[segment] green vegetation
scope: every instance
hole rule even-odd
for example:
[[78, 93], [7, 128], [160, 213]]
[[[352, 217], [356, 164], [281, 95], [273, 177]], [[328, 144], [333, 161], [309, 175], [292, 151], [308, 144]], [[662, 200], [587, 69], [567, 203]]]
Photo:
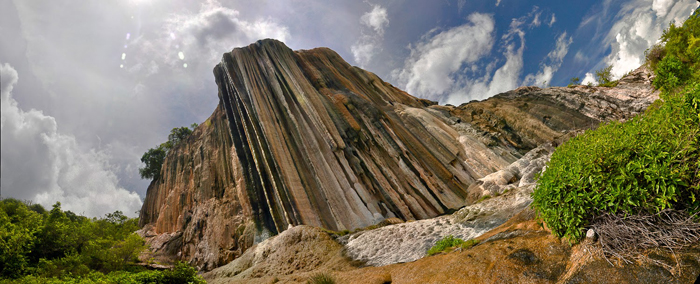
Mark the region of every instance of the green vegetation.
[[475, 239], [470, 239], [461, 244], [460, 247], [463, 250], [465, 250], [473, 247], [480, 243], [480, 241]]
[[311, 277], [307, 282], [307, 284], [336, 284], [335, 279], [331, 276], [322, 272]]
[[5, 199], [0, 201], [0, 283], [205, 283], [196, 274], [196, 270], [185, 263], [178, 263], [173, 270], [159, 271], [149, 271], [136, 265], [138, 255], [145, 247], [143, 239], [134, 233], [138, 228], [138, 219], [128, 218], [119, 211], [108, 214], [104, 217], [91, 219], [77, 215], [70, 211], [62, 211], [60, 203], [56, 203], [49, 212], [37, 204], [28, 204], [15, 199]]
[[613, 67], [614, 66], [610, 65], [606, 67], [599, 70], [595, 71], [595, 75], [596, 79], [598, 82], [598, 86], [605, 87], [613, 87], [617, 86], [618, 82], [617, 80], [613, 80], [611, 71]]
[[571, 77], [569, 84], [568, 83], [567, 87], [572, 88], [577, 85], [579, 85], [580, 81], [580, 78], [578, 77], [573, 77], [572, 79]]
[[[700, 211], [700, 82], [700, 42], [700, 18], [694, 15], [680, 27], [671, 26], [661, 38], [666, 44], [653, 47], [646, 55], [648, 64], [657, 76], [652, 85], [662, 90], [661, 98], [643, 114], [624, 123], [612, 122], [574, 138], [561, 146], [554, 152], [545, 172], [538, 177], [538, 184], [533, 194], [533, 204], [554, 234], [577, 241], [583, 237], [585, 229], [595, 217], [605, 213], [622, 214], [656, 213], [667, 208], [686, 210], [692, 213]], [[602, 69], [601, 76], [605, 77], [606, 71]]]
[[160, 178], [160, 171], [165, 158], [167, 154], [170, 150], [181, 142], [187, 139], [198, 125], [196, 122], [189, 126], [193, 128], [191, 129], [185, 126], [183, 127], [177, 127], [172, 129], [167, 141], [154, 148], [149, 149], [142, 157], [141, 161], [147, 165], [143, 168], [139, 168], [139, 172], [142, 179], [152, 179], [156, 180]]
[[450, 248], [461, 245], [465, 243], [465, 241], [459, 238], [455, 238], [453, 235], [449, 235], [437, 241], [436, 244], [427, 251], [427, 255], [430, 256], [445, 251]]

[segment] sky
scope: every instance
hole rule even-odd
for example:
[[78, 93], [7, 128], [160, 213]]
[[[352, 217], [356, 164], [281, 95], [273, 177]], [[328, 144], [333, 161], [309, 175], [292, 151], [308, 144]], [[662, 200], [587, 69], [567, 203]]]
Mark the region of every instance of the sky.
[[375, 73], [383, 79], [415, 96], [453, 105], [486, 98], [524, 85], [547, 86], [565, 86], [573, 76], [595, 84], [593, 72], [611, 64], [614, 76], [619, 77], [642, 64], [644, 51], [655, 43], [670, 22], [682, 23], [699, 5], [695, 0], [516, 1], [512, 0], [478, 1], [369, 0], [363, 1], [319, 0], [202, 0], [0, 0], [1, 157], [0, 182], [1, 195], [39, 203], [48, 208], [56, 202], [61, 202], [63, 209], [90, 216], [99, 216], [119, 210], [130, 216], [137, 216], [150, 181], [139, 178], [140, 158], [145, 151], [165, 141], [170, 129], [206, 121], [218, 103], [217, 89], [212, 72], [223, 53], [268, 37], [281, 40], [294, 50], [328, 46], [350, 63]]

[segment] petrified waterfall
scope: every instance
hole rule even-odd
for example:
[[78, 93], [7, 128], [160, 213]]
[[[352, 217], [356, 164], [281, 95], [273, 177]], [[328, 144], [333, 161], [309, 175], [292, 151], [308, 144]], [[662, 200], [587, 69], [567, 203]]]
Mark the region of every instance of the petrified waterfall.
[[150, 184], [140, 217], [143, 234], [162, 260], [184, 259], [208, 270], [231, 261], [256, 243], [293, 225], [304, 224], [336, 230], [350, 230], [374, 224], [386, 218], [397, 217], [405, 220], [430, 218], [475, 202], [494, 184], [508, 184], [519, 178], [517, 173], [495, 177], [487, 183], [479, 179], [505, 168], [531, 150], [572, 130], [587, 128], [609, 119], [624, 119], [644, 110], [656, 98], [648, 72], [641, 69], [622, 79], [616, 89], [581, 86], [548, 88], [522, 87], [482, 101], [455, 106], [440, 106], [433, 102], [413, 97], [383, 81], [374, 74], [348, 64], [335, 52], [327, 48], [293, 51], [276, 40], [263, 40], [224, 54], [221, 63], [214, 68], [220, 102], [211, 117], [197, 127], [189, 138], [169, 151], [161, 170], [161, 177]]
[[464, 162], [464, 152], [457, 141], [457, 133], [447, 125], [415, 108], [426, 107], [430, 102], [417, 99], [383, 82], [373, 74], [349, 66], [334, 52], [328, 49], [294, 52], [278, 41], [268, 40], [226, 54], [214, 71], [239, 161], [245, 173], [246, 186], [255, 217], [273, 232], [279, 232], [291, 225], [306, 224], [338, 230], [368, 226], [389, 217], [411, 219], [432, 217], [463, 205], [466, 195], [466, 188], [475, 178]]

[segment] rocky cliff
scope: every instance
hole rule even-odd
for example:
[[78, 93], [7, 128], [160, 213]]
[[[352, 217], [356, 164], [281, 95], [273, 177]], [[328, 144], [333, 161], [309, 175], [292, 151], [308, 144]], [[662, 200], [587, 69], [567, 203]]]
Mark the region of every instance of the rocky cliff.
[[[635, 71], [615, 88], [580, 87], [549, 88], [523, 87], [483, 101], [454, 106], [443, 106], [413, 97], [383, 81], [374, 74], [348, 64], [336, 53], [325, 48], [294, 52], [276, 40], [264, 40], [225, 54], [214, 70], [219, 92], [220, 104], [209, 119], [197, 128], [189, 139], [169, 152], [161, 172], [161, 179], [151, 182], [141, 214], [142, 232], [159, 254], [191, 261], [205, 271], [229, 262], [255, 243], [297, 225], [305, 224], [339, 231], [360, 228], [394, 217], [405, 220], [430, 218], [456, 210], [531, 174], [508, 166], [524, 157], [529, 151], [574, 130], [588, 128], [610, 119], [625, 119], [644, 110], [657, 97], [649, 83], [649, 73], [643, 69]], [[511, 169], [495, 176], [490, 174]]]

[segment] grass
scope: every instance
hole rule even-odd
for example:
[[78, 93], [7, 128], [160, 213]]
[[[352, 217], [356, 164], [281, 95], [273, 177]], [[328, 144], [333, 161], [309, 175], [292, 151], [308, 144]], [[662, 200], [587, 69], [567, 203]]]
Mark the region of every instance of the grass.
[[459, 238], [455, 238], [453, 235], [449, 235], [437, 241], [436, 244], [427, 251], [427, 255], [429, 256], [434, 255], [447, 250], [453, 247], [455, 247], [461, 245], [465, 243], [465, 241]]
[[325, 273], [318, 273], [311, 277], [307, 282], [307, 284], [334, 284], [336, 283], [334, 278], [330, 275]]

